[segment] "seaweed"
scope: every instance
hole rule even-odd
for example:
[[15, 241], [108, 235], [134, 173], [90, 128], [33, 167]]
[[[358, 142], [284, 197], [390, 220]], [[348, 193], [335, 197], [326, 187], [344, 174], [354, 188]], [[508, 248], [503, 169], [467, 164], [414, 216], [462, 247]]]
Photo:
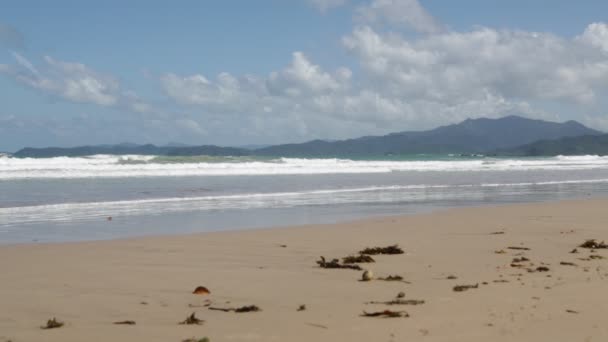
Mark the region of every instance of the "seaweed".
[[369, 312], [363, 311], [362, 317], [377, 317], [392, 318], [405, 317], [409, 317], [409, 314], [405, 311], [397, 311], [386, 310], [382, 311], [374, 312]]
[[328, 262], [322, 255], [317, 262], [317, 263], [321, 268], [332, 269], [343, 269], [362, 270], [362, 269], [359, 265], [353, 264], [340, 264], [339, 260], [337, 259], [332, 259], [332, 260]]
[[227, 308], [213, 307], [209, 307], [209, 310], [211, 310], [227, 312], [244, 313], [249, 312], [256, 312], [261, 311], [261, 309], [255, 305], [248, 305], [250, 306], [245, 306], [237, 308]]
[[113, 322], [113, 324], [118, 325], [136, 325], [136, 322], [131, 320], [124, 320], [126, 321], [121, 321]]
[[48, 330], [46, 329], [51, 329], [63, 327], [65, 323], [57, 320], [56, 318], [54, 318], [47, 320], [46, 326], [41, 326], [41, 329]]
[[386, 301], [373, 301], [365, 303], [367, 304], [372, 304], [391, 305], [417, 305], [424, 304], [426, 300], [404, 299], [392, 299], [394, 300]]
[[520, 257], [522, 258], [514, 258], [512, 261], [512, 263], [516, 263], [527, 262], [531, 260], [525, 257]]
[[537, 267], [535, 271], [538, 272], [547, 272], [551, 270], [548, 267], [544, 266], [540, 266], [538, 267]]
[[204, 323], [204, 320], [199, 319], [196, 317], [194, 312], [183, 321], [178, 324], [183, 325], [200, 325]]
[[560, 261], [560, 265], [569, 266], [578, 266], [575, 263], [562, 261], [561, 263]]
[[342, 258], [343, 265], [344, 264], [365, 263], [372, 263], [376, 261], [370, 256], [368, 255], [358, 255], [356, 256], [349, 256]]
[[516, 250], [530, 250], [530, 248], [526, 247], [513, 246], [509, 246], [508, 248], [507, 246], [507, 249]]
[[457, 279], [457, 276], [453, 275], [450, 275], [445, 278], [448, 280], [453, 280]]
[[587, 240], [578, 247], [590, 249], [608, 249], [608, 244], [606, 244], [603, 240], [602, 242], [598, 242], [594, 239], [591, 239]]
[[458, 285], [453, 287], [453, 291], [457, 292], [461, 292], [466, 291], [470, 289], [477, 289], [479, 286], [479, 284], [474, 284], [476, 285]]
[[210, 342], [210, 339], [208, 337], [204, 337], [199, 339], [192, 337], [194, 338], [190, 338], [182, 340], [182, 342]]
[[385, 247], [380, 247], [366, 248], [363, 250], [358, 253], [360, 254], [373, 255], [384, 254], [391, 255], [400, 254], [404, 254], [404, 251], [397, 245], [393, 245]]
[[396, 297], [397, 298], [403, 298], [405, 297], [405, 293], [401, 291], [401, 292], [398, 293]]
[[297, 310], [298, 312], [303, 311], [305, 311], [307, 309], [306, 305], [300, 305]]
[[506, 233], [503, 231], [497, 231], [495, 232], [491, 232], [490, 235], [501, 235]]
[[412, 284], [404, 279], [402, 276], [398, 275], [390, 275], [386, 277], [381, 277], [377, 278], [378, 280], [387, 281], [397, 281], [409, 284]]
[[589, 258], [592, 259], [606, 259], [603, 256], [599, 255], [590, 255]]

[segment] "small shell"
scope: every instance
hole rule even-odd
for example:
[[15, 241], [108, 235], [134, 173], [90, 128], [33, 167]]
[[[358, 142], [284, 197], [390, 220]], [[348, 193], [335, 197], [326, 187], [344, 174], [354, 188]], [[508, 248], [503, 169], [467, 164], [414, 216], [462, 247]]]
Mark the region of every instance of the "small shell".
[[202, 286], [198, 286], [193, 292], [193, 294], [203, 295], [210, 294], [210, 292], [206, 287]]
[[365, 270], [362, 275], [362, 281], [368, 281], [372, 280], [374, 276], [372, 271], [370, 270]]

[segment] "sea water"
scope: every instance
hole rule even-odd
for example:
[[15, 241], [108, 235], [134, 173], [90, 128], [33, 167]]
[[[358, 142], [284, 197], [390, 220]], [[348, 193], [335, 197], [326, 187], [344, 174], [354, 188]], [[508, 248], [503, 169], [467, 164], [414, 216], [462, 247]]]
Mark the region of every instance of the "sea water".
[[608, 195], [608, 157], [586, 156], [531, 158], [495, 158], [478, 156], [466, 157], [447, 155], [385, 156], [363, 159], [316, 159], [233, 157], [173, 157], [96, 155], [87, 157], [19, 158], [0, 156], [0, 243], [51, 242], [120, 238], [136, 236], [184, 233], [335, 222], [381, 215], [397, 215], [432, 211], [440, 208], [583, 198]]

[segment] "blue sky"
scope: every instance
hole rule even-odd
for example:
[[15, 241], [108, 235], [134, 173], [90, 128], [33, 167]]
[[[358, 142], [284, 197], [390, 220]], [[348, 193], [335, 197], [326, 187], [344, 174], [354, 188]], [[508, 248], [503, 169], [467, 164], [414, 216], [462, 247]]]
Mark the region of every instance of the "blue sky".
[[0, 16], [0, 150], [12, 151], [25, 146], [65, 146], [121, 142], [241, 145], [304, 141], [319, 138], [333, 139], [428, 128], [472, 117], [496, 117], [512, 114], [551, 120], [575, 119], [597, 129], [608, 130], [608, 118], [605, 109], [608, 86], [608, 34], [606, 1], [547, 1], [418, 0], [180, 1], [179, 5], [166, 1], [6, 1]]

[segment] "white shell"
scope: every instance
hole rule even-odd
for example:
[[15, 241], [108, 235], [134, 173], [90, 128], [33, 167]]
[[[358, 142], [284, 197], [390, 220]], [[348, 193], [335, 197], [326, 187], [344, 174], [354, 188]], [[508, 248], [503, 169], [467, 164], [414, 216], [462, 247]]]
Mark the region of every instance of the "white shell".
[[370, 270], [365, 270], [362, 275], [362, 281], [369, 281], [373, 279], [373, 272]]

